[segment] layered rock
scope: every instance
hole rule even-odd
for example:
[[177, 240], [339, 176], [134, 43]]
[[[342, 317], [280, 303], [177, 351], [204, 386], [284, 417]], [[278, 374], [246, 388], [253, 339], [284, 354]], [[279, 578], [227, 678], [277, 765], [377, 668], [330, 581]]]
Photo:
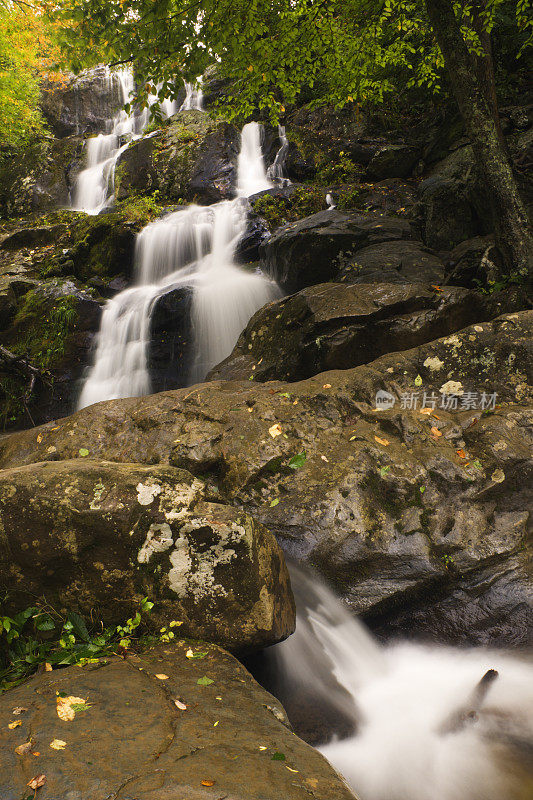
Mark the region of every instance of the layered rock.
[[253, 316], [229, 357], [210, 372], [209, 379], [245, 380], [252, 376], [254, 380], [300, 380], [330, 369], [345, 369], [367, 363], [386, 353], [405, 350], [459, 330], [472, 322], [490, 319], [513, 307], [513, 297], [490, 297], [459, 288], [444, 288], [422, 284], [390, 284], [384, 283], [349, 285], [330, 283], [310, 287], [266, 306]]
[[[237, 800], [300, 800], [305, 797], [317, 800], [354, 800], [354, 796], [322, 756], [290, 732], [285, 712], [276, 699], [260, 688], [247, 671], [227, 653], [210, 644], [198, 644], [194, 650], [201, 657], [186, 658], [191, 642], [179, 642], [138, 655], [131, 654], [122, 659], [114, 658], [81, 668], [73, 667], [35, 676], [23, 685], [3, 694], [0, 700], [0, 751], [3, 768], [0, 778], [0, 795], [7, 797], [23, 795], [36, 772], [46, 774], [46, 783], [40, 793], [45, 797], [97, 800], [110, 796], [148, 800], [179, 797], [194, 800], [227, 797]], [[59, 719], [56, 710], [58, 696], [88, 699], [85, 710], [78, 710], [70, 723]], [[17, 755], [14, 748], [32, 739], [27, 754]], [[51, 742], [65, 742], [63, 750], [53, 749]], [[7, 728], [12, 719], [23, 723], [15, 729]], [[16, 707], [24, 709], [18, 717], [11, 712]]]
[[[80, 447], [77, 460], [47, 462], [5, 471], [0, 474], [0, 509], [3, 543], [0, 559], [0, 583], [9, 596], [6, 607], [16, 611], [29, 606], [37, 596], [54, 606], [75, 609], [87, 618], [96, 606], [104, 623], [116, 624], [130, 616], [143, 597], [148, 596], [155, 604], [153, 622], [159, 626], [177, 619], [184, 635], [216, 642], [236, 652], [256, 649], [286, 638], [294, 629], [294, 607], [284, 559], [272, 535], [245, 513], [205, 499], [204, 484], [187, 472], [167, 466], [144, 467], [137, 464], [118, 464], [84, 459], [87, 449]], [[46, 452], [52, 459], [57, 453], [51, 445]]]
[[[521, 312], [478, 324], [404, 352], [385, 355], [367, 365], [348, 370], [327, 372], [298, 383], [221, 382], [148, 397], [103, 403], [36, 430], [15, 434], [2, 443], [1, 461], [3, 468], [53, 459], [75, 459], [81, 447], [89, 449], [91, 458], [152, 464], [165, 463], [203, 477], [214, 495], [246, 510], [273, 530], [289, 555], [318, 567], [355, 611], [367, 617], [373, 625], [432, 636], [440, 640], [500, 644], [527, 644], [531, 636], [531, 498], [532, 312]], [[376, 410], [377, 391], [386, 392], [378, 398], [393, 405], [387, 410]]]

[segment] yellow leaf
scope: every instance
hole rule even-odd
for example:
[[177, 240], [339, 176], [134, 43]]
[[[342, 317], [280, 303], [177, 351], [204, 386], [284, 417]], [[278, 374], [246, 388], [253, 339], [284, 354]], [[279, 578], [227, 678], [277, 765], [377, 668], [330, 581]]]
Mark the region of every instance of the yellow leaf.
[[431, 428], [431, 434], [437, 438], [441, 437], [442, 436], [442, 432], [437, 428], [435, 426]]
[[276, 438], [278, 436], [282, 434], [281, 424], [277, 423], [276, 423], [269, 428], [269, 433], [272, 438]]
[[57, 696], [56, 701], [56, 708], [58, 717], [63, 721], [72, 721], [75, 717], [76, 711], [71, 707], [78, 705], [86, 706], [86, 700], [83, 698], [72, 696], [63, 697]]
[[62, 750], [65, 748], [67, 743], [65, 741], [57, 739], [54, 739], [50, 744], [50, 748], [54, 749], [55, 750]]
[[214, 786], [214, 781], [209, 779], [205, 779], [201, 781], [201, 785], [208, 787], [210, 787]]
[[44, 773], [36, 776], [32, 779], [26, 784], [30, 789], [36, 790], [44, 785], [46, 781], [46, 777]]
[[8, 728], [12, 730], [22, 725], [22, 721], [20, 720], [16, 721], [15, 721], [8, 724]]
[[388, 446], [390, 443], [388, 440], [381, 438], [377, 436], [374, 436], [375, 441], [384, 446]]
[[168, 675], [164, 674], [156, 674], [156, 676], [155, 677], [160, 680], [166, 680], [170, 677]]
[[41, 432], [37, 437], [37, 443], [41, 443], [43, 436]]
[[183, 710], [187, 710], [187, 705], [178, 699], [177, 699], [173, 701], [175, 702], [174, 703], [178, 709]]
[[247, 68], [248, 71], [251, 72], [253, 71], [253, 65], [249, 65]]
[[327, 389], [331, 388], [331, 384], [327, 383], [322, 386], [324, 387], [322, 388]]
[[421, 410], [420, 408], [420, 413], [426, 415], [431, 415], [432, 411], [432, 409], [430, 408], [422, 408]]

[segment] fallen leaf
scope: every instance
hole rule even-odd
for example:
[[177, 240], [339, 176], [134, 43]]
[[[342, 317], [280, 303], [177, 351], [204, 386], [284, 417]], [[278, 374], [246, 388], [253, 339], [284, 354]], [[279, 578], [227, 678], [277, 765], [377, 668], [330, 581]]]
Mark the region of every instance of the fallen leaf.
[[31, 740], [15, 748], [15, 753], [18, 755], [22, 756], [27, 754], [31, 751], [32, 745], [32, 744]]
[[86, 448], [80, 448], [79, 450], [79, 454], [81, 457], [85, 457], [89, 455], [89, 450]]
[[262, 751], [268, 750], [267, 749], [267, 747], [265, 746], [259, 746], [259, 750]]
[[45, 672], [53, 671], [53, 668], [51, 664], [47, 662], [45, 662], [44, 667]]
[[27, 711], [28, 709], [24, 707], [16, 707], [12, 710], [12, 714], [16, 716], [21, 714]]
[[215, 782], [213, 780], [205, 779], [201, 781], [201, 785], [208, 787], [213, 787]]
[[293, 773], [298, 773], [299, 771], [290, 767], [287, 764], [285, 768]]
[[277, 423], [276, 423], [269, 428], [269, 433], [272, 438], [276, 438], [278, 436], [282, 434], [281, 424]]
[[213, 727], [217, 727], [219, 725], [219, 721], [218, 720], [214, 723]]
[[63, 750], [66, 746], [67, 743], [65, 741], [58, 739], [54, 739], [50, 744], [50, 748], [54, 749], [55, 750]]
[[332, 384], [327, 383], [323, 385], [323, 388], [326, 389], [332, 388], [331, 385]]
[[41, 443], [41, 442], [43, 438], [43, 434], [41, 433], [39, 433], [37, 437], [37, 443]]
[[431, 287], [434, 291], [438, 292], [442, 292], [443, 291], [442, 287], [441, 287], [437, 285], [432, 285]]
[[202, 686], [206, 686], [210, 685], [214, 683], [214, 680], [211, 679], [206, 676], [202, 676], [204, 677], [197, 679], [197, 684]]
[[70, 696], [62, 697], [58, 695], [56, 699], [56, 708], [58, 717], [63, 721], [71, 721], [74, 719], [77, 710], [84, 710], [88, 707], [85, 699], [78, 697]]
[[456, 452], [459, 457], [463, 459], [464, 459], [467, 457], [465, 452], [464, 449], [458, 449]]
[[285, 754], [280, 752], [275, 752], [272, 756], [271, 760], [276, 761], [285, 761]]
[[29, 787], [34, 790], [41, 788], [46, 782], [46, 778], [45, 774], [41, 774], [36, 776], [26, 784]]
[[442, 432], [437, 428], [434, 426], [433, 426], [430, 431], [432, 435], [436, 437], [437, 438], [442, 436]]
[[430, 408], [425, 407], [425, 408], [420, 409], [420, 413], [422, 414], [429, 415], [432, 413], [432, 409]]
[[274, 498], [270, 503], [270, 507], [274, 507], [279, 504], [280, 501], [279, 498]]
[[20, 720], [16, 721], [14, 721], [8, 724], [8, 728], [12, 730], [22, 725], [22, 721]]
[[377, 436], [374, 436], [375, 441], [384, 446], [388, 446], [390, 443], [388, 440], [381, 438]]
[[35, 757], [41, 756], [40, 755], [42, 754], [38, 751], [36, 751], [31, 754]]
[[321, 460], [322, 460], [327, 463], [329, 463], [329, 459], [326, 456], [322, 455], [321, 456]]
[[173, 701], [175, 702], [174, 703], [178, 709], [183, 710], [187, 710], [187, 705], [178, 699], [177, 699]]
[[419, 373], [415, 378], [414, 383], [416, 387], [417, 385], [417, 387], [422, 385], [422, 378]]
[[155, 677], [160, 680], [166, 680], [170, 677], [168, 675], [164, 674], [160, 673], [162, 674], [156, 674]]
[[491, 478], [491, 480], [496, 483], [502, 483], [505, 479], [505, 474], [503, 470], [501, 469], [497, 469], [492, 473]]

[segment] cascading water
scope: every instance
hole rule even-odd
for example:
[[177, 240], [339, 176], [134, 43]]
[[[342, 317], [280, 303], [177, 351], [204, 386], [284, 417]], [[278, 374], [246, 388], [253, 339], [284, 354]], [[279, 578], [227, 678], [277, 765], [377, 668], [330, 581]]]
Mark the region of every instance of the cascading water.
[[237, 192], [240, 197], [248, 197], [273, 187], [267, 176], [261, 149], [262, 127], [256, 123], [250, 123], [244, 126], [241, 136], [241, 147], [238, 160], [238, 169]]
[[[150, 317], [157, 299], [171, 290], [182, 287], [192, 289], [193, 362], [188, 382], [201, 381], [210, 368], [228, 356], [240, 333], [254, 312], [279, 294], [278, 286], [258, 273], [245, 272], [233, 264], [233, 256], [236, 246], [246, 228], [247, 204], [242, 193], [252, 186], [253, 193], [269, 187], [269, 183], [255, 161], [262, 161], [258, 123], [251, 123], [243, 128], [241, 152], [246, 147], [247, 159], [239, 158], [238, 181], [240, 189], [238, 198], [204, 207], [194, 205], [171, 214], [143, 229], [137, 238], [135, 260], [135, 285], [108, 301], [103, 313], [93, 365], [83, 387], [79, 402], [80, 408], [102, 400], [149, 394], [148, 350], [150, 341]], [[252, 140], [258, 144], [254, 159], [249, 145]]]
[[349, 734], [319, 747], [325, 756], [342, 773], [360, 800], [529, 800], [533, 795], [533, 664], [524, 657], [480, 649], [463, 650], [409, 643], [380, 646], [317, 578], [295, 570], [290, 573], [299, 606], [296, 634], [274, 649], [276, 669], [282, 680], [280, 695], [294, 693], [294, 687], [307, 688], [313, 706], [326, 701], [335, 713], [349, 719]]
[[186, 96], [179, 110], [189, 110], [194, 109], [203, 110], [203, 92], [201, 84], [201, 76], [197, 80], [196, 84], [187, 82], [185, 81]]
[[289, 148], [289, 143], [284, 126], [280, 125], [278, 127], [278, 134], [281, 144], [276, 154], [274, 161], [268, 169], [267, 172], [267, 177], [275, 183], [284, 186], [290, 185], [291, 181], [285, 176], [285, 164]]
[[[148, 97], [148, 107], [141, 112], [128, 114], [123, 109], [108, 123], [109, 132], [88, 139], [86, 145], [86, 168], [79, 173], [74, 184], [71, 200], [71, 209], [96, 215], [114, 201], [114, 182], [115, 168], [120, 156], [130, 143], [142, 134], [150, 119], [150, 108], [158, 99], [157, 93]], [[109, 81], [118, 80], [120, 91], [120, 104], [123, 105], [129, 101], [134, 91], [134, 78], [131, 70], [122, 70], [113, 73], [107, 72]], [[180, 109], [202, 109], [202, 91], [193, 84], [185, 83], [186, 97]], [[167, 119], [178, 111], [176, 100], [164, 99], [161, 103], [161, 114]]]

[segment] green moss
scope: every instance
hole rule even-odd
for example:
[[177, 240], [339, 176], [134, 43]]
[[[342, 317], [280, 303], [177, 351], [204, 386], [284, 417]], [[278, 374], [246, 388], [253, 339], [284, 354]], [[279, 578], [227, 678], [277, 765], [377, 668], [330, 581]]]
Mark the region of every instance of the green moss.
[[68, 295], [58, 298], [50, 298], [34, 290], [25, 295], [23, 303], [16, 316], [13, 325], [18, 334], [17, 340], [12, 347], [14, 353], [25, 357], [40, 370], [49, 370], [57, 365], [66, 352], [68, 339], [76, 324], [78, 317], [76, 307], [76, 296]]
[[316, 179], [318, 183], [325, 185], [333, 185], [357, 182], [361, 179], [362, 170], [361, 166], [354, 163], [342, 150], [337, 159], [332, 161], [330, 157], [325, 157], [317, 173]]
[[289, 198], [280, 197], [266, 194], [259, 198], [254, 205], [254, 210], [265, 219], [270, 230], [274, 230], [282, 225], [307, 217], [325, 208], [325, 201], [324, 192], [316, 187], [298, 187]]

